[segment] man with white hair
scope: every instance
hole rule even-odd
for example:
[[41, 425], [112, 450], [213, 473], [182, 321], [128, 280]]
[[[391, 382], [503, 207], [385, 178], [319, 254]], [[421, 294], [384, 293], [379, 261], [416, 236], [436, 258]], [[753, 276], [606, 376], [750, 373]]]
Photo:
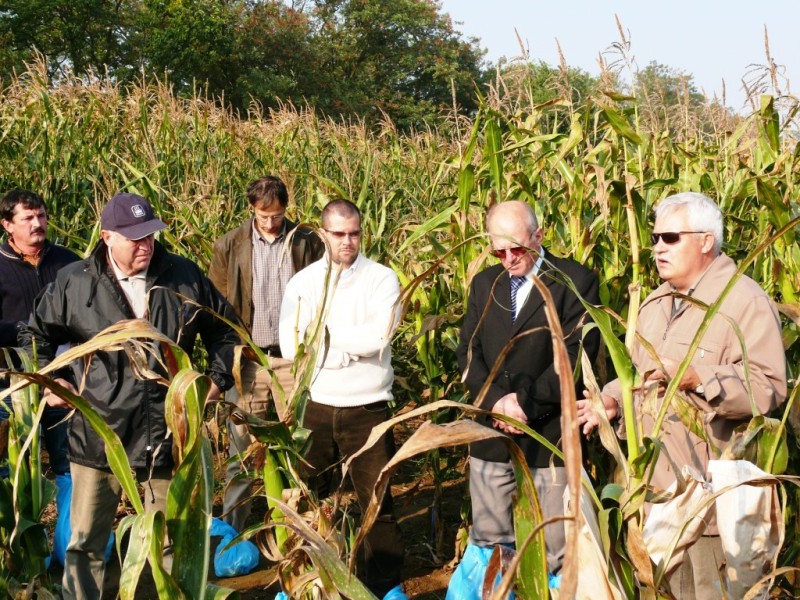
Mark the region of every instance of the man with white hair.
[[[736, 263], [721, 251], [723, 235], [723, 216], [718, 206], [704, 194], [688, 192], [667, 197], [655, 209], [656, 218], [651, 240], [657, 270], [664, 283], [649, 295], [642, 304], [637, 323], [638, 334], [650, 344], [658, 359], [638, 339], [633, 348], [632, 359], [637, 371], [646, 379], [644, 387], [657, 386], [661, 396], [686, 354], [706, 314], [705, 309], [692, 303], [688, 296], [707, 305], [714, 304], [737, 271]], [[783, 402], [787, 390], [785, 362], [779, 315], [774, 304], [758, 284], [748, 277], [742, 276], [722, 301], [719, 313], [713, 319], [679, 384], [679, 389], [703, 417], [698, 423], [718, 450], [724, 448], [736, 427], [752, 419], [751, 396], [760, 414], [767, 414]], [[676, 479], [676, 471], [687, 465], [705, 475], [712, 451], [707, 442], [691, 432], [676, 412], [674, 403], [668, 410], [661, 427], [660, 439], [664, 446], [654, 470], [651, 483], [656, 489], [667, 489]], [[688, 549], [688, 556], [669, 580], [672, 592], [677, 598], [720, 599], [718, 568], [724, 559], [716, 525], [712, 520], [701, 538]], [[603, 399], [609, 419], [619, 415], [622, 396], [620, 383], [616, 379], [603, 388]], [[637, 412], [644, 436], [653, 431], [655, 415], [643, 408], [644, 394], [636, 393]], [[578, 402], [579, 421], [587, 434], [598, 422], [586, 399]], [[745, 376], [744, 351], [732, 323], [737, 325], [744, 337], [749, 375]]]

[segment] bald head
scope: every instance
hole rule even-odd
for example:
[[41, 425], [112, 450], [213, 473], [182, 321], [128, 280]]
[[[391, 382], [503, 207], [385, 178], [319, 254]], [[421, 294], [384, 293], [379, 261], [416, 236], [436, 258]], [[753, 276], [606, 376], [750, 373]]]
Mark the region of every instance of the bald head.
[[488, 212], [486, 218], [486, 226], [491, 235], [492, 229], [492, 223], [494, 220], [501, 221], [505, 223], [510, 222], [524, 223], [530, 234], [538, 229], [538, 222], [535, 214], [532, 208], [526, 203], [519, 201], [508, 201], [494, 205]]
[[532, 270], [541, 248], [542, 233], [534, 212], [528, 204], [518, 201], [508, 201], [496, 205], [489, 210], [486, 219], [486, 225], [495, 254], [500, 253], [500, 259], [503, 265], [511, 275], [520, 276], [525, 276]]

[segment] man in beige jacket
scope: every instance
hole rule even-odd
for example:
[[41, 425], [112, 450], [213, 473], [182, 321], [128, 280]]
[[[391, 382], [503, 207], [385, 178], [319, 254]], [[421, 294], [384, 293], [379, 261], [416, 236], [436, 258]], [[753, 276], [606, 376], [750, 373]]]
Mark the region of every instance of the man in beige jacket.
[[[661, 365], [637, 339], [632, 352], [633, 363], [646, 384], [642, 387], [658, 386], [662, 394], [687, 352], [705, 315], [705, 310], [676, 294], [692, 297], [708, 305], [714, 304], [737, 270], [735, 263], [721, 251], [723, 228], [722, 213], [716, 204], [704, 194], [688, 192], [667, 197], [655, 208], [656, 220], [651, 238], [653, 255], [659, 275], [664, 281], [642, 304], [637, 325], [639, 335], [651, 344]], [[717, 450], [724, 448], [736, 427], [753, 417], [749, 392], [760, 414], [767, 414], [784, 401], [787, 389], [785, 360], [779, 315], [771, 299], [752, 279], [743, 275], [724, 299], [720, 311], [713, 319], [678, 387], [702, 415], [706, 433]], [[688, 465], [705, 475], [708, 462], [714, 455], [706, 442], [689, 431], [675, 412], [674, 405], [668, 410], [659, 435], [664, 447], [656, 465], [651, 482], [656, 489], [665, 490], [676, 480], [675, 470]], [[713, 524], [688, 551], [687, 558], [668, 580], [676, 598], [720, 599], [718, 568], [723, 560], [720, 539]], [[603, 399], [609, 419], [621, 415], [621, 386], [616, 379], [603, 388]], [[644, 436], [652, 432], [657, 411], [643, 407], [643, 395], [636, 394], [636, 408]], [[585, 399], [578, 402], [579, 421], [587, 434], [598, 422]], [[731, 322], [737, 324], [744, 336], [749, 374], [749, 386], [745, 378], [743, 350]]]

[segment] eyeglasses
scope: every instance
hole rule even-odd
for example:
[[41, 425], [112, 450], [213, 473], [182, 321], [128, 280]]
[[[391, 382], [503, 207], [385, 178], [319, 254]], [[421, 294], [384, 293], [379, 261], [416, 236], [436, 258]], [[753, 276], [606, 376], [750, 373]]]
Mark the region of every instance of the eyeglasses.
[[329, 234], [334, 238], [338, 240], [343, 240], [346, 238], [357, 239], [361, 237], [362, 230], [356, 230], [348, 232], [342, 231], [333, 231], [325, 229], [325, 231]]
[[523, 256], [530, 251], [528, 248], [521, 246], [516, 246], [511, 248], [499, 249], [494, 249], [491, 251], [491, 255], [501, 260], [507, 257], [507, 253], [509, 253], [515, 258], [519, 258]]
[[276, 215], [256, 215], [255, 219], [259, 222], [265, 223], [269, 222], [274, 223], [278, 223], [282, 222], [285, 216], [284, 213]]
[[666, 245], [672, 245], [677, 243], [680, 241], [681, 235], [688, 234], [697, 234], [708, 233], [704, 231], [680, 231], [678, 232], [653, 232], [651, 235], [651, 243], [654, 247], [661, 239]]

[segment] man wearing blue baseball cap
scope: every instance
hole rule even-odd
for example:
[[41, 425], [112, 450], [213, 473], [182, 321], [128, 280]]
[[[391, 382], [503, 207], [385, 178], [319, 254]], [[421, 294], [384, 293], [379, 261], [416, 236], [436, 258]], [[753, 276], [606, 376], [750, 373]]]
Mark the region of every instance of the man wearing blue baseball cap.
[[[233, 385], [231, 373], [234, 347], [239, 337], [226, 323], [200, 308], [205, 306], [233, 321], [235, 314], [200, 268], [191, 261], [166, 251], [155, 239], [155, 233], [166, 228], [144, 197], [122, 192], [111, 199], [101, 214], [101, 240], [88, 258], [63, 268], [54, 281], [36, 301], [28, 324], [20, 329], [19, 344], [30, 352], [35, 344], [40, 361], [51, 362], [60, 343], [82, 344], [112, 324], [128, 319], [144, 319], [191, 355], [199, 333], [209, 355], [208, 375], [213, 382], [213, 396]], [[99, 351], [86, 363], [78, 360], [59, 383], [83, 396], [119, 437], [144, 489], [146, 511], [164, 511], [173, 468], [172, 443], [164, 418], [165, 385], [135, 377], [128, 353], [120, 351]], [[63, 598], [99, 598], [102, 594], [104, 571], [104, 553], [121, 495], [121, 485], [109, 468], [103, 442], [80, 412], [70, 420], [69, 456], [73, 482], [71, 537], [67, 547], [63, 581]], [[154, 351], [148, 358], [148, 369], [166, 377], [161, 359]], [[70, 406], [66, 400], [49, 391], [44, 396], [50, 406]]]

